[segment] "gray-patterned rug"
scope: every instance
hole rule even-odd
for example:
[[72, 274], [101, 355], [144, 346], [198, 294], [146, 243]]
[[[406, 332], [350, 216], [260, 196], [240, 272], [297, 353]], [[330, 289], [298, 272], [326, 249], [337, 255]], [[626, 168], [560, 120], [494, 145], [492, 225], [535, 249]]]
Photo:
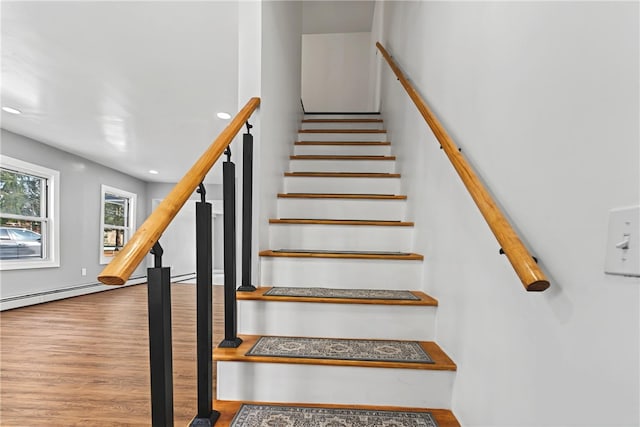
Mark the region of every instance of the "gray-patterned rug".
[[418, 342], [410, 341], [385, 340], [348, 339], [265, 336], [260, 338], [256, 343], [245, 355], [250, 356], [258, 356], [327, 359], [420, 363], [433, 363], [433, 361]]
[[266, 427], [270, 426], [285, 427], [427, 427], [439, 427], [431, 413], [430, 412], [414, 412], [352, 409], [285, 406], [243, 404], [231, 423], [231, 427]]
[[263, 294], [267, 296], [296, 297], [323, 298], [361, 299], [403, 300], [410, 300], [417, 301], [421, 299], [410, 292], [405, 290], [387, 290], [365, 289], [343, 289], [321, 288], [295, 287], [274, 287]]

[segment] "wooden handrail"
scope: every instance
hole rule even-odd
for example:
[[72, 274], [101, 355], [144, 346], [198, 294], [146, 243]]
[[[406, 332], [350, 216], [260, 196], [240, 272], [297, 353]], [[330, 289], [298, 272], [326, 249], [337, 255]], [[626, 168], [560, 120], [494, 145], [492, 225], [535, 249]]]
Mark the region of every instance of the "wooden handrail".
[[513, 228], [499, 208], [472, 168], [464, 158], [444, 128], [417, 91], [410, 83], [384, 47], [379, 42], [375, 44], [386, 60], [404, 88], [429, 126], [463, 182], [502, 248], [504, 252], [527, 291], [545, 291], [550, 285], [548, 280], [522, 242]]
[[106, 266], [98, 277], [99, 282], [109, 285], [123, 285], [146, 256], [179, 211], [202, 181], [229, 144], [260, 104], [260, 98], [255, 97], [250, 99], [234, 118], [158, 206], [139, 228], [123, 248], [110, 263]]

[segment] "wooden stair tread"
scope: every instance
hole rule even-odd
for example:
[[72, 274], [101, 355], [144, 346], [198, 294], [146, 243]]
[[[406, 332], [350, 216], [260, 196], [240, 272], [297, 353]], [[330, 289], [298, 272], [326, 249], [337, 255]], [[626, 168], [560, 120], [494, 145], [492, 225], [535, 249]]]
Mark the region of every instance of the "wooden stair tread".
[[389, 220], [357, 220], [335, 219], [322, 219], [300, 218], [279, 218], [275, 219], [270, 219], [268, 223], [275, 224], [306, 224], [329, 225], [351, 225], [374, 226], [414, 226], [414, 222], [397, 221]]
[[381, 123], [384, 121], [381, 119], [366, 118], [356, 119], [337, 119], [303, 119], [302, 122], [305, 123]]
[[291, 357], [265, 356], [247, 356], [246, 354], [256, 343], [261, 336], [257, 335], [252, 335], [238, 334], [243, 341], [238, 348], [221, 348], [216, 345], [213, 351], [213, 359], [216, 361], [228, 361], [262, 363], [276, 363], [299, 364], [321, 365], [334, 366], [351, 366], [385, 368], [417, 369], [422, 370], [449, 371], [456, 371], [456, 365], [436, 343], [431, 341], [419, 341], [420, 345], [430, 357], [434, 363], [375, 361], [352, 360]]
[[289, 160], [372, 160], [389, 161], [396, 160], [396, 156], [374, 155], [291, 155]]
[[349, 178], [399, 178], [402, 176], [398, 173], [380, 173], [358, 172], [285, 172], [283, 176], [290, 177], [326, 177]]
[[220, 412], [220, 416], [215, 425], [217, 427], [229, 427], [233, 419], [243, 403], [259, 405], [278, 405], [329, 408], [354, 409], [398, 411], [425, 412], [430, 412], [437, 423], [439, 427], [461, 427], [455, 416], [450, 410], [442, 409], [418, 408], [387, 406], [359, 405], [318, 404], [308, 403], [283, 403], [261, 402], [249, 401], [245, 402], [239, 401], [233, 401], [213, 400], [213, 409]]
[[381, 194], [363, 194], [329, 193], [280, 193], [276, 196], [279, 198], [300, 198], [307, 199], [305, 198], [314, 199], [358, 199], [381, 200], [407, 200], [407, 195]]
[[383, 129], [299, 129], [297, 133], [332, 133], [330, 134], [339, 133], [345, 133], [349, 134], [356, 133], [363, 133], [374, 134], [387, 133], [387, 131]]
[[293, 145], [304, 146], [362, 146], [390, 146], [392, 142], [386, 141], [296, 141]]
[[420, 300], [412, 300], [370, 299], [362, 298], [358, 299], [354, 298], [332, 298], [310, 297], [278, 296], [263, 295], [273, 287], [261, 287], [252, 292], [236, 292], [237, 300], [252, 300], [265, 301], [288, 302], [326, 303], [341, 304], [360, 304], [383, 305], [433, 306], [437, 306], [439, 301], [420, 291], [409, 291]]
[[280, 250], [264, 250], [259, 252], [259, 256], [268, 257], [312, 258], [352, 259], [373, 259], [396, 260], [402, 261], [411, 260], [423, 260], [425, 256], [415, 253], [400, 253], [396, 254], [386, 253], [361, 252], [355, 251], [347, 253], [338, 251], [334, 252], [330, 251], [315, 251], [311, 250], [299, 251], [282, 249]]

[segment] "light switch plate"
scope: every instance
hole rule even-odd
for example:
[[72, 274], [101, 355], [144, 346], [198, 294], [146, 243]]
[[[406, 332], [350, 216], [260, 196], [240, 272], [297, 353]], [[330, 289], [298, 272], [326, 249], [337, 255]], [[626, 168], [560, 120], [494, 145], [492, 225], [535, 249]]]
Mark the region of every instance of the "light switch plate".
[[609, 211], [609, 222], [606, 251], [605, 268], [605, 273], [609, 274], [640, 277], [640, 206], [613, 209]]

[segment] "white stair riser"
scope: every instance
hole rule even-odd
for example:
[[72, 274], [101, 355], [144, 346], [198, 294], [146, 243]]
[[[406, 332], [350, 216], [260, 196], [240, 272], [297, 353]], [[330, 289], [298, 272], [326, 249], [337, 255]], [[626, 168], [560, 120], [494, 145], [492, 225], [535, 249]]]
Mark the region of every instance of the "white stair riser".
[[384, 123], [380, 122], [360, 122], [356, 123], [350, 122], [312, 122], [306, 123], [302, 122], [300, 128], [303, 129], [384, 129]]
[[358, 404], [445, 408], [450, 408], [453, 383], [456, 374], [452, 371], [436, 371], [413, 369], [401, 369], [274, 363], [257, 363], [217, 361], [218, 400], [227, 400], [349, 404]]
[[387, 141], [387, 133], [298, 133], [298, 141]]
[[412, 239], [413, 227], [385, 226], [340, 225], [290, 224], [269, 224], [269, 234], [270, 248], [277, 249], [307, 249], [360, 251], [364, 250], [375, 251], [394, 251], [409, 252], [413, 250]]
[[358, 145], [294, 145], [294, 155], [391, 155], [391, 149], [390, 145], [376, 146], [362, 144]]
[[238, 334], [347, 338], [412, 340], [431, 341], [435, 338], [434, 330], [436, 307], [421, 306], [359, 304], [343, 304], [238, 300]]
[[354, 259], [309, 258], [291, 257], [261, 257], [260, 271], [261, 285], [266, 286], [320, 287], [347, 289], [391, 289], [402, 290], [416, 288], [421, 283], [423, 265], [422, 261]]
[[382, 118], [380, 114], [354, 114], [344, 113], [342, 114], [304, 114], [303, 119], [380, 119]]
[[293, 172], [360, 172], [383, 173], [395, 173], [395, 160], [341, 160], [331, 159], [329, 160], [291, 160], [289, 170]]
[[402, 220], [405, 218], [406, 204], [406, 200], [393, 200], [341, 199], [303, 199], [279, 198], [277, 203], [278, 215], [281, 218], [302, 218], [325, 219], [344, 219], [367, 220]]
[[355, 194], [359, 193], [364, 194], [400, 194], [400, 178], [371, 178], [349, 177], [301, 177], [284, 177], [284, 188], [285, 192], [294, 193], [340, 193]]

